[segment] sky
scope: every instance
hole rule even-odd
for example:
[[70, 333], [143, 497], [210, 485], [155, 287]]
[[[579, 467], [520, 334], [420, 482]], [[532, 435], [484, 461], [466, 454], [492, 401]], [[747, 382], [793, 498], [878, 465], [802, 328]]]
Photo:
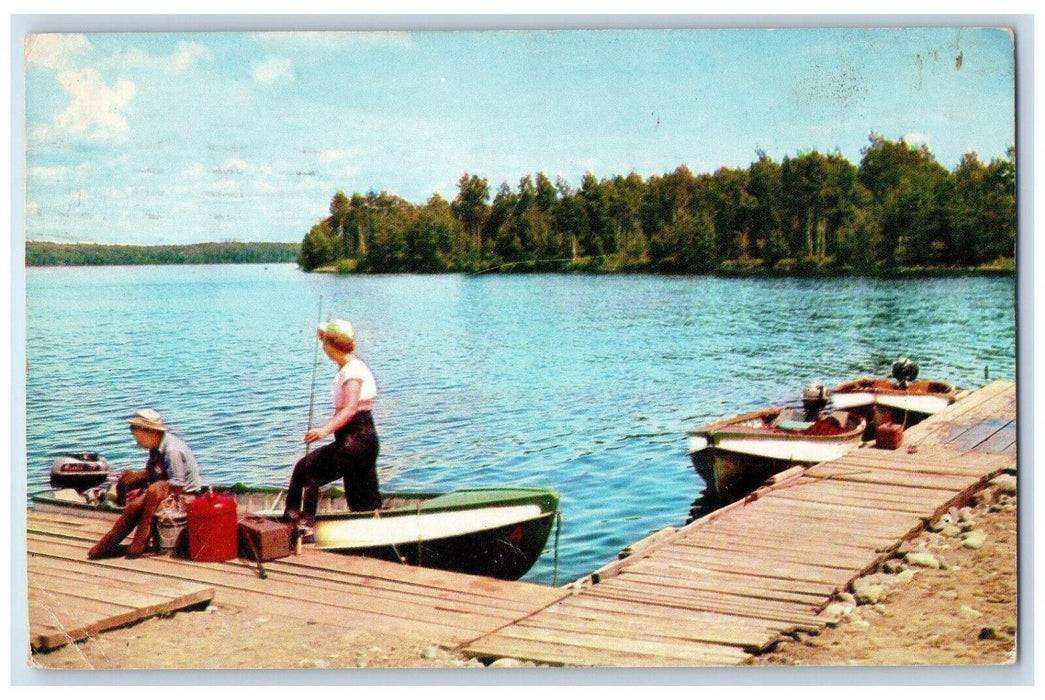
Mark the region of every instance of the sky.
[[578, 188], [587, 171], [600, 179], [635, 172], [646, 178], [685, 166], [697, 174], [725, 167], [747, 168], [762, 151], [777, 161], [809, 151], [838, 152], [857, 165], [872, 133], [925, 146], [950, 170], [971, 150], [985, 162], [1002, 157], [1015, 141], [1015, 75], [1013, 37], [1001, 28], [824, 28], [799, 29], [541, 30], [408, 32], [76, 33], [29, 35], [25, 55], [26, 240], [160, 245], [230, 240], [298, 242], [328, 211], [333, 194], [384, 190], [421, 205], [435, 192], [452, 201], [465, 171], [488, 179], [492, 195], [503, 181], [515, 190], [522, 177], [540, 172]]

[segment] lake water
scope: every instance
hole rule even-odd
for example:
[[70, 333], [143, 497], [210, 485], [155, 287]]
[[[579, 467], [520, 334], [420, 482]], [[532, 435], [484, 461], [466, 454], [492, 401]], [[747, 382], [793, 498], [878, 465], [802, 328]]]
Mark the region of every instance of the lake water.
[[[292, 265], [80, 268], [27, 269], [27, 460], [29, 493], [45, 488], [54, 452], [72, 448], [100, 450], [114, 469], [140, 468], [145, 456], [127, 432], [126, 419], [139, 407], [154, 406], [198, 454], [207, 482], [285, 486], [293, 463], [304, 453], [302, 437], [308, 423], [317, 317], [345, 316], [357, 326], [358, 353], [374, 370], [381, 392], [374, 411], [381, 439], [380, 476], [384, 489], [445, 489], [508, 484], [551, 487], [561, 492], [562, 519], [557, 582], [573, 581], [615, 558], [621, 548], [662, 527], [684, 525], [703, 488], [686, 455], [686, 431], [695, 425], [765, 406], [793, 403], [806, 383], [834, 383], [864, 375], [886, 375], [897, 356], [909, 355], [922, 367], [922, 375], [974, 389], [992, 379], [1015, 378], [1015, 279], [1002, 277], [911, 280], [752, 280], [634, 275], [396, 276], [333, 276], [301, 273]], [[318, 422], [329, 416], [333, 364], [320, 353], [316, 369], [315, 414]], [[554, 537], [526, 580], [551, 584], [555, 576]]]

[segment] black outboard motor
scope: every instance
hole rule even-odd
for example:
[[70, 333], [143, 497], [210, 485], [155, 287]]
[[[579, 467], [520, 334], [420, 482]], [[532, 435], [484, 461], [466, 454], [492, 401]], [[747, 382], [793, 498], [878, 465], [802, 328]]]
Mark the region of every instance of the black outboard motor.
[[897, 380], [898, 384], [901, 389], [906, 388], [908, 383], [916, 380], [919, 372], [918, 366], [908, 358], [901, 358], [894, 363], [892, 369], [892, 377]]
[[50, 475], [50, 485], [54, 488], [73, 488], [80, 492], [100, 485], [106, 481], [109, 475], [109, 466], [105, 458], [92, 451], [72, 451], [59, 454], [52, 465]]
[[818, 384], [813, 384], [804, 388], [802, 394], [802, 404], [805, 411], [804, 421], [808, 422], [814, 422], [819, 418], [822, 411], [828, 403], [829, 391], [824, 385]]

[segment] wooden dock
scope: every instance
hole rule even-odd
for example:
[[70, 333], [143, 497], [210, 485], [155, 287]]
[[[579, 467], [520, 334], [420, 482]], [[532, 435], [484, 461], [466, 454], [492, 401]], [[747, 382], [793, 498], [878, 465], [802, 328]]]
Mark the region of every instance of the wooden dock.
[[900, 450], [859, 449], [838, 460], [782, 474], [746, 499], [713, 513], [576, 583], [573, 594], [530, 616], [467, 643], [462, 649], [475, 657], [518, 657], [550, 664], [625, 666], [717, 666], [737, 664], [790, 632], [819, 630], [826, 622], [817, 615], [833, 595], [892, 555], [900, 543], [953, 505], [960, 503], [998, 474], [1016, 469], [1016, 395], [1013, 383], [994, 382], [906, 432]]
[[282, 614], [296, 619], [423, 634], [435, 644], [456, 648], [476, 657], [516, 657], [554, 665], [672, 667], [736, 665], [789, 632], [818, 630], [825, 622], [817, 615], [833, 594], [889, 557], [903, 539], [1001, 473], [1016, 470], [1015, 385], [999, 381], [970, 395], [906, 433], [900, 450], [859, 449], [836, 461], [780, 475], [743, 502], [735, 503], [672, 533], [566, 588], [494, 580], [312, 550], [265, 564], [267, 578], [260, 578], [253, 562], [200, 563], [168, 556], [86, 561], [86, 550], [109, 527], [107, 521], [28, 510], [27, 520], [30, 644], [43, 651], [119, 625], [208, 601], [265, 615]]
[[[118, 557], [88, 562], [85, 552], [112, 524], [103, 520], [29, 510], [27, 514], [27, 558], [31, 646], [42, 651], [121, 625], [213, 599], [214, 603], [265, 615], [282, 614], [304, 622], [337, 622], [351, 628], [401, 630], [425, 635], [432, 643], [452, 648], [526, 616], [568, 595], [566, 589], [452, 573], [309, 549], [297, 555], [263, 564], [267, 578], [260, 578], [256, 563], [238, 559], [219, 563], [203, 563], [161, 554], [133, 560]], [[94, 582], [91, 592], [85, 590], [84, 581]], [[157, 593], [170, 597], [170, 601], [159, 600]], [[67, 596], [60, 601], [51, 595]]]

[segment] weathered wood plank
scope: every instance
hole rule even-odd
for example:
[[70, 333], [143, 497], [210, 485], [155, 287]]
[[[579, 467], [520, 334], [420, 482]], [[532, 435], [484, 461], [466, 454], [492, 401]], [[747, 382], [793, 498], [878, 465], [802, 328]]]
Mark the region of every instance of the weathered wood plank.
[[995, 453], [1003, 453], [1009, 451], [1015, 443], [1017, 438], [1016, 426], [1014, 421], [1009, 421], [992, 435], [987, 439], [973, 448], [976, 452]]
[[[270, 609], [274, 606], [296, 610], [318, 620], [341, 619], [362, 624], [380, 618], [383, 624], [422, 631], [431, 629], [436, 639], [446, 638], [448, 634], [456, 641], [473, 638], [482, 631], [492, 629], [518, 618], [518, 614], [507, 615], [491, 610], [481, 614], [447, 610], [441, 601], [421, 598], [408, 600], [396, 597], [375, 596], [373, 592], [347, 586], [337, 590], [310, 590], [308, 600], [301, 600], [301, 582], [297, 577], [274, 572], [265, 580], [259, 579], [252, 567], [240, 562], [210, 563], [192, 562], [165, 557], [148, 557], [136, 560], [114, 559], [99, 560], [96, 564], [117, 569], [140, 570], [197, 581], [219, 587], [220, 593], [241, 604], [250, 604], [257, 609]], [[32, 536], [29, 542], [32, 552], [64, 559], [82, 559], [82, 548], [59, 541], [42, 542], [37, 539], [45, 536]]]
[[601, 651], [594, 649], [510, 636], [498, 633], [475, 641], [462, 647], [461, 652], [479, 658], [498, 658], [506, 656], [556, 666], [639, 668], [660, 667], [726, 666], [736, 664], [748, 656], [742, 652], [739, 658], [724, 658], [719, 654], [705, 658], [691, 658], [679, 659], [609, 650]]
[[[638, 660], [645, 659], [644, 665], [682, 666], [697, 663], [712, 663], [716, 664], [737, 663], [748, 655], [741, 650], [730, 646], [696, 642], [684, 643], [672, 643], [633, 639], [624, 639], [610, 635], [572, 632], [517, 625], [499, 631], [490, 637], [566, 647], [572, 647], [576, 650], [583, 650], [590, 655], [590, 664], [597, 665], [599, 659], [607, 656], [622, 655], [634, 657]], [[474, 641], [469, 647], [477, 646]]]
[[[487, 577], [470, 576], [433, 569], [428, 569], [367, 558], [328, 553], [306, 547], [302, 555], [265, 563], [266, 571], [284, 570], [288, 573], [322, 572], [322, 577], [328, 574], [349, 576], [354, 575], [369, 581], [380, 580], [396, 585], [407, 584], [452, 593], [462, 592], [468, 595], [498, 600], [506, 607], [525, 610], [549, 604], [562, 597], [563, 593], [554, 588], [526, 582], [504, 581]], [[29, 511], [30, 533], [61, 535], [76, 534], [57, 527], [51, 527], [53, 514]], [[95, 525], [86, 527], [84, 542], [92, 542], [109, 528], [100, 521], [94, 521]], [[236, 565], [246, 567], [248, 572], [255, 570], [254, 565], [244, 560], [236, 560]], [[83, 546], [85, 558], [87, 546]]]
[[711, 592], [702, 596], [694, 595], [690, 592], [678, 594], [655, 584], [648, 584], [634, 580], [625, 581], [618, 577], [601, 583], [592, 589], [597, 595], [626, 601], [631, 600], [651, 604], [677, 608], [682, 615], [686, 611], [704, 611], [735, 615], [763, 620], [788, 623], [799, 629], [820, 629], [823, 625], [822, 621], [817, 619], [810, 606], [806, 606], [762, 600], [727, 591]]
[[626, 614], [560, 603], [518, 623], [525, 627], [540, 627], [571, 632], [590, 632], [627, 639], [674, 643], [698, 642], [736, 647], [749, 650], [761, 650], [779, 634], [779, 630], [771, 629], [756, 621], [740, 620], [733, 616], [707, 612], [696, 613], [672, 619], [630, 613]]
[[30, 647], [44, 652], [68, 643], [78, 641], [96, 633], [162, 614], [208, 602], [213, 598], [215, 589], [200, 585], [192, 586], [183, 584], [179, 595], [158, 595], [154, 592], [128, 590], [108, 582], [77, 581], [50, 575], [44, 571], [28, 575], [28, 599]]
[[686, 628], [695, 627], [698, 634], [708, 636], [707, 641], [732, 645], [743, 645], [748, 637], [766, 634], [779, 634], [786, 629], [786, 625], [766, 620], [745, 618], [734, 615], [702, 611], [698, 613], [699, 617], [680, 617], [676, 608], [632, 601], [623, 602], [619, 599], [586, 594], [567, 599], [539, 613], [535, 617], [543, 616], [550, 611], [567, 611], [583, 619], [599, 620], [604, 619], [620, 620], [633, 618], [635, 623], [645, 625], [662, 631], [666, 628], [673, 630], [677, 625], [684, 624]]
[[620, 575], [621, 581], [637, 581], [662, 586], [665, 591], [677, 595], [703, 596], [725, 590], [735, 595], [779, 603], [793, 604], [815, 607], [825, 601], [836, 588], [829, 584], [819, 584], [812, 586], [803, 583], [777, 579], [759, 579], [753, 575], [743, 576], [710, 571], [703, 575], [694, 577], [681, 577], [679, 567], [672, 567], [659, 562], [651, 562], [649, 566], [634, 569], [630, 568]]

